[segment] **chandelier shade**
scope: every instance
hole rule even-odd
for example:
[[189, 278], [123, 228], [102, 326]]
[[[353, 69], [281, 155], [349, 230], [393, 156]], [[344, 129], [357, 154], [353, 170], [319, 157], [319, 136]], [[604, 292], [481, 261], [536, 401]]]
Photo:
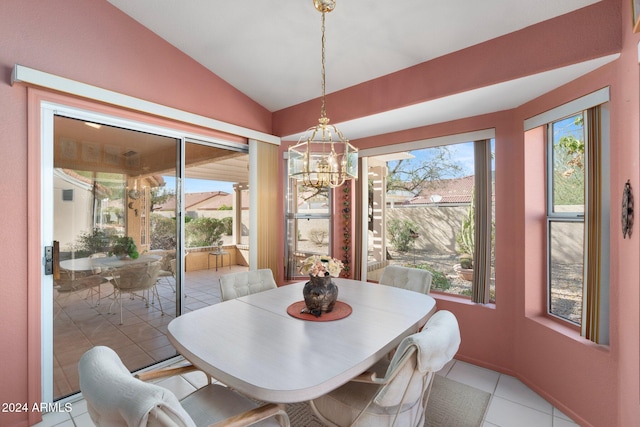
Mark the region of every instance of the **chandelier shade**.
[[357, 179], [358, 171], [358, 151], [343, 135], [335, 126], [329, 124], [329, 119], [326, 115], [325, 88], [325, 13], [333, 11], [336, 2], [332, 0], [314, 0], [314, 5], [318, 11], [322, 13], [321, 37], [322, 56], [321, 60], [322, 96], [321, 116], [316, 125], [306, 130], [297, 144], [288, 149], [289, 159], [289, 176], [301, 182], [306, 186], [317, 188], [333, 188], [341, 186], [346, 180]]
[[329, 119], [321, 118], [318, 125], [307, 130], [297, 145], [289, 148], [289, 176], [301, 181], [304, 185], [319, 188], [328, 187], [332, 188], [340, 186], [347, 180], [357, 178], [357, 149], [349, 143], [335, 126], [327, 124]]

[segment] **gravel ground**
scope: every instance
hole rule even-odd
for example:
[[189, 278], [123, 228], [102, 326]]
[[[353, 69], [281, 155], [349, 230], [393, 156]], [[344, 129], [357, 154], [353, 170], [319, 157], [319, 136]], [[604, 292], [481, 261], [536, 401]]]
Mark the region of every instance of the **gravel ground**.
[[[554, 314], [580, 323], [582, 303], [582, 266], [574, 264], [554, 264], [553, 269], [555, 280], [553, 284], [552, 301], [551, 307]], [[391, 258], [390, 262], [394, 264], [413, 265], [425, 263], [432, 266], [435, 270], [444, 273], [451, 282], [451, 286], [446, 292], [459, 295], [471, 295], [471, 282], [461, 279], [453, 269], [454, 265], [458, 263], [458, 254], [435, 254], [417, 250], [403, 253], [390, 251]], [[371, 279], [376, 280], [380, 273], [372, 272]], [[492, 279], [492, 296], [495, 295], [495, 283]], [[499, 288], [497, 297], [499, 301]]]

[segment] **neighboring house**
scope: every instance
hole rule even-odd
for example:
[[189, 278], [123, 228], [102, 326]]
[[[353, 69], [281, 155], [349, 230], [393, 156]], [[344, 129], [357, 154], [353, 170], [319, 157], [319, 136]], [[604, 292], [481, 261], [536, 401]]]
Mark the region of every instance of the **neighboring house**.
[[[71, 170], [65, 169], [54, 169], [54, 209], [61, 214], [54, 216], [56, 233], [55, 238], [59, 243], [62, 251], [67, 251], [76, 241], [78, 235], [91, 231], [93, 220], [92, 216], [97, 215], [99, 218], [102, 214], [101, 203], [97, 204], [97, 213], [92, 209], [94, 197], [94, 184], [90, 178], [82, 176]], [[95, 184], [95, 199], [102, 200], [109, 197], [109, 189], [99, 184]]]
[[[234, 195], [223, 191], [209, 192], [185, 193], [185, 213], [192, 218], [217, 216], [219, 215], [212, 215], [212, 211], [224, 211], [228, 212], [225, 216], [233, 216], [230, 212], [233, 205], [233, 201]], [[176, 198], [172, 197], [153, 211], [167, 218], [175, 217]], [[249, 197], [247, 193], [243, 191], [242, 196], [242, 210], [249, 210]]]
[[464, 177], [448, 179], [444, 179], [427, 183], [418, 195], [406, 201], [404, 204], [415, 205], [440, 205], [463, 204], [467, 204], [471, 203], [474, 184], [474, 175]]

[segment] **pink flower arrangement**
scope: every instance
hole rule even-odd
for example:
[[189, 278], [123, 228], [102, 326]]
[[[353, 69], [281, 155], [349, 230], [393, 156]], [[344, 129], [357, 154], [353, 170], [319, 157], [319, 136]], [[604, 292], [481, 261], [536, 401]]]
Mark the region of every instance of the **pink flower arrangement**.
[[338, 277], [344, 266], [340, 260], [326, 256], [314, 255], [305, 259], [300, 269], [301, 274], [308, 274], [312, 276], [329, 276]]

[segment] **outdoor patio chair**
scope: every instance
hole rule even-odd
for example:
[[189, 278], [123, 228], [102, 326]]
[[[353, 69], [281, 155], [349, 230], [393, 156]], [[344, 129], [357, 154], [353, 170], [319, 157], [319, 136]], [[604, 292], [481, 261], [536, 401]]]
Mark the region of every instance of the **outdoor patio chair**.
[[456, 355], [460, 342], [460, 334], [457, 320], [451, 312], [442, 310], [431, 317], [422, 331], [404, 338], [390, 363], [384, 359], [374, 366], [371, 371], [362, 374], [346, 384], [333, 391], [310, 402], [313, 412], [327, 425], [344, 427], [349, 426], [377, 427], [386, 426], [396, 426], [400, 427], [419, 426], [424, 425], [425, 411], [435, 373], [443, 368]]
[[175, 260], [176, 254], [175, 250], [153, 250], [148, 253], [152, 254], [161, 255], [162, 257], [160, 261], [161, 265], [158, 275], [158, 280], [164, 278], [172, 289], [175, 294], [176, 291], [175, 282], [169, 279], [171, 278], [175, 278], [175, 272], [171, 268], [171, 261]]
[[[92, 290], [97, 287], [106, 282], [105, 278], [98, 274], [91, 274], [89, 275], [77, 272], [73, 273], [66, 270], [61, 269], [60, 274], [60, 278], [54, 280], [54, 288], [58, 294], [58, 298], [56, 298], [59, 308], [53, 317], [56, 318], [64, 308], [67, 301], [73, 293], [84, 291], [87, 291], [88, 293], [85, 299], [89, 296], [89, 294], [93, 295]], [[93, 306], [93, 301], [91, 303]]]
[[[98, 306], [100, 303], [101, 297], [101, 284], [108, 283], [113, 284], [113, 277], [107, 274], [108, 275], [101, 275], [105, 281], [99, 285], [95, 287], [91, 287], [87, 296], [91, 298], [91, 302], [93, 305], [93, 299], [94, 295], [97, 295], [97, 301], [95, 305]], [[99, 275], [103, 273], [103, 269], [98, 262], [92, 262], [92, 273], [95, 275]], [[101, 252], [96, 253], [92, 254], [87, 257], [92, 260], [108, 257], [107, 253]]]
[[379, 284], [391, 286], [410, 290], [426, 294], [428, 294], [430, 290], [432, 278], [432, 275], [429, 271], [421, 269], [405, 267], [397, 265], [389, 265], [384, 268], [382, 275], [379, 280]]
[[276, 288], [277, 286], [270, 269], [261, 269], [257, 270], [251, 270], [243, 272], [233, 273], [220, 276], [220, 288], [222, 301], [226, 301], [232, 299], [263, 291]]
[[260, 422], [262, 426], [289, 426], [289, 418], [281, 406], [274, 404], [265, 404], [261, 406], [230, 389], [219, 384], [209, 384], [192, 393], [180, 401], [171, 391], [156, 384], [143, 382], [140, 378], [154, 379], [169, 376], [179, 375], [191, 370], [196, 370], [192, 366], [173, 368], [141, 374], [136, 378], [128, 371], [115, 351], [108, 347], [98, 346], [87, 351], [78, 362], [80, 389], [87, 403], [88, 413], [97, 427], [106, 426], [167, 427], [232, 426], [248, 426]]
[[161, 302], [156, 285], [159, 269], [160, 271], [160, 261], [148, 263], [138, 263], [130, 266], [118, 268], [116, 273], [113, 274], [114, 278], [113, 282], [114, 286], [114, 299], [109, 309], [110, 314], [113, 305], [117, 303], [120, 307], [120, 324], [123, 324], [123, 317], [122, 294], [129, 294], [133, 300], [136, 295], [144, 300], [147, 307], [149, 306], [149, 299], [143, 294], [147, 291], [151, 292], [158, 301], [160, 308], [161, 314], [164, 315]]

